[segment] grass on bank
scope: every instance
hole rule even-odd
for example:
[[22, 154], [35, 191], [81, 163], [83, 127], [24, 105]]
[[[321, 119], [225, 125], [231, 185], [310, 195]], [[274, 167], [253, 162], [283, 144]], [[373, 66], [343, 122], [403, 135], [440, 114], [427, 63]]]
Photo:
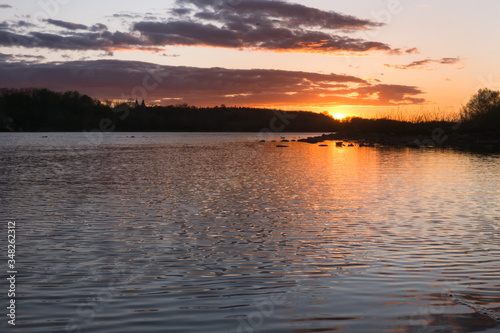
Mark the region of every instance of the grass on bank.
[[439, 108], [432, 110], [422, 108], [417, 112], [410, 113], [404, 107], [398, 107], [386, 110], [388, 111], [378, 113], [375, 118], [378, 119], [384, 119], [397, 121], [402, 122], [408, 122], [417, 124], [420, 123], [443, 122], [455, 122], [455, 123], [460, 121], [460, 114], [456, 112], [444, 112]]

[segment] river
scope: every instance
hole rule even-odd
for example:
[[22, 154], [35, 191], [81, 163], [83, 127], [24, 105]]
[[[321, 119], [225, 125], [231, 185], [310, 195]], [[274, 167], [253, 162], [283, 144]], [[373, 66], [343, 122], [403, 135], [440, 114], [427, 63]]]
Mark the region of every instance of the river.
[[[290, 142], [287, 148], [277, 148], [275, 142], [260, 143], [260, 135], [245, 133], [104, 133], [0, 133], [0, 216], [2, 220], [2, 250], [7, 251], [7, 221], [16, 221], [16, 332], [194, 332], [500, 332], [500, 156], [458, 152], [452, 150], [340, 147]], [[275, 138], [300, 139], [308, 134], [275, 134]], [[11, 329], [4, 315], [0, 328]], [[2, 290], [8, 290], [6, 279], [2, 279]]]

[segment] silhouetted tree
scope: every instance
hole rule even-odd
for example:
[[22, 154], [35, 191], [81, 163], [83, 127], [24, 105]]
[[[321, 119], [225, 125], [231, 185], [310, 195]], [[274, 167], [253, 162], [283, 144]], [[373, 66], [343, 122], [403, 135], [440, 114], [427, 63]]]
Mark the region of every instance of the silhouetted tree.
[[500, 130], [500, 92], [484, 88], [479, 90], [476, 94], [471, 97], [469, 101], [461, 110], [461, 119], [467, 129], [476, 130]]

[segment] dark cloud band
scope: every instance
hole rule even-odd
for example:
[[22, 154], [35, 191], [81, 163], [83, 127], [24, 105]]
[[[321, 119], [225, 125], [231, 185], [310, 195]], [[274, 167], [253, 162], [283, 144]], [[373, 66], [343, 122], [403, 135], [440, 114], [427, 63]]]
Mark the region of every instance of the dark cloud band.
[[428, 66], [433, 64], [446, 65], [451, 65], [459, 63], [461, 59], [459, 58], [441, 58], [443, 59], [436, 60], [430, 59], [418, 60], [406, 65], [396, 65], [384, 64], [385, 67], [403, 70], [410, 69], [426, 69], [430, 67]]
[[71, 30], [86, 30], [89, 28], [85, 25], [68, 22], [58, 20], [48, 19], [45, 21], [48, 22], [50, 24], [60, 27]]
[[175, 8], [171, 11], [175, 18], [167, 22], [152, 22], [144, 21], [136, 23], [133, 28], [155, 45], [193, 45], [288, 52], [319, 52], [323, 53], [380, 51], [388, 53], [397, 53], [402, 52], [384, 43], [368, 41], [346, 37], [336, 32], [341, 31], [346, 33], [356, 30], [364, 30], [380, 26], [381, 24], [330, 11], [324, 11], [307, 6], [279, 1], [259, 0], [241, 1], [236, 8], [231, 6], [224, 6], [224, 1], [200, 0], [178, 1], [179, 8]]
[[401, 105], [425, 103], [424, 99], [417, 96], [424, 92], [413, 86], [379, 84], [373, 85], [361, 78], [346, 75], [313, 73], [309, 72], [259, 69], [241, 70], [218, 68], [208, 68], [161, 66], [149, 63], [111, 60], [97, 61], [35, 64], [17, 63], [8, 63], [0, 68], [0, 86], [7, 86], [15, 88], [32, 87], [43, 87], [59, 91], [77, 90], [100, 99], [121, 99], [146, 97], [148, 101], [160, 104], [185, 103], [202, 106], [221, 104], [251, 106], [276, 105], [292, 105], [299, 107], [346, 105]]
[[203, 0], [177, 1], [177, 7], [170, 10], [170, 19], [162, 19], [148, 14], [143, 17], [126, 13], [116, 14], [115, 18], [126, 19], [131, 26], [128, 32], [110, 32], [105, 25], [98, 23], [91, 27], [81, 24], [51, 19], [45, 21], [51, 25], [64, 29], [60, 33], [48, 32], [40, 27], [30, 27], [31, 33], [21, 33], [21, 22], [10, 22], [8, 26], [0, 26], [0, 45], [71, 50], [103, 50], [109, 52], [116, 50], [133, 50], [137, 49], [157, 51], [173, 45], [212, 47], [282, 52], [333, 53], [349, 53], [382, 52], [388, 54], [402, 54], [410, 51], [391, 47], [385, 43], [349, 37], [348, 34], [357, 30], [363, 30], [379, 27], [380, 23], [334, 12], [276, 0], [254, 0], [238, 1], [237, 6], [229, 5], [224, 1]]

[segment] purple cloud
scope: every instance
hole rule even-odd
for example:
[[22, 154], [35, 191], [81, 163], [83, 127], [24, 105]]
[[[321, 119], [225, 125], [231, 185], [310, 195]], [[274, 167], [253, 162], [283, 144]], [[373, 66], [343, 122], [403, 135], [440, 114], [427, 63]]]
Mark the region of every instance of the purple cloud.
[[44, 48], [70, 50], [103, 50], [111, 52], [117, 49], [142, 49], [153, 50], [154, 48], [147, 46], [144, 40], [130, 33], [116, 32], [112, 33], [107, 30], [74, 33], [67, 35], [61, 35], [53, 33], [36, 32], [32, 32], [26, 35], [19, 34], [5, 30], [0, 30], [0, 45], [5, 46], [19, 46], [29, 48]]
[[0, 61], [3, 62], [8, 61], [6, 60], [11, 60], [13, 57], [13, 55], [0, 53]]
[[82, 24], [50, 19], [45, 22], [66, 30], [59, 33], [49, 33], [41, 29], [32, 28], [30, 33], [21, 33], [13, 23], [8, 31], [0, 31], [0, 46], [18, 45], [24, 47], [81, 50], [103, 50], [111, 53], [114, 49], [131, 50], [137, 49], [157, 51], [173, 45], [213, 47], [282, 52], [335, 53], [355, 53], [378, 52], [389, 54], [415, 53], [417, 49], [401, 50], [385, 43], [349, 37], [348, 34], [354, 31], [372, 29], [382, 24], [331, 11], [325, 11], [311, 7], [275, 0], [251, 0], [234, 2], [235, 6], [227, 5], [228, 1], [198, 0], [178, 1], [176, 7], [170, 10], [171, 19], [166, 20], [147, 13], [142, 19], [138, 14], [122, 13], [116, 14], [112, 17], [136, 22], [131, 24], [130, 31], [110, 33], [104, 24], [97, 24], [91, 27]]
[[459, 58], [443, 58], [438, 60], [428, 59], [421, 60], [412, 62], [412, 63], [405, 65], [396, 65], [384, 64], [385, 67], [403, 70], [412, 69], [425, 69], [429, 68], [429, 65], [433, 64], [450, 65], [459, 63], [461, 59]]
[[379, 51], [392, 54], [405, 52], [398, 49], [394, 49], [384, 43], [352, 38], [337, 34], [336, 31], [349, 32], [373, 28], [383, 25], [375, 22], [337, 13], [332, 11], [324, 11], [298, 4], [293, 4], [281, 1], [258, 0], [248, 1], [242, 1], [235, 8], [209, 0], [193, 0], [189, 1], [177, 1], [180, 7], [173, 9], [174, 19], [167, 22], [152, 22], [144, 21], [136, 23], [132, 29], [139, 32], [155, 46], [176, 45], [192, 45], [275, 51], [284, 52], [318, 52], [322, 53]]
[[64, 21], [49, 19], [47, 19], [46, 22], [53, 25], [67, 29], [72, 30], [87, 30], [88, 28], [86, 25], [73, 23]]
[[252, 69], [248, 70], [165, 66], [133, 61], [102, 60], [98, 61], [82, 61], [62, 63], [6, 63], [0, 69], [0, 86], [7, 86], [15, 88], [36, 87], [44, 87], [58, 91], [77, 90], [96, 98], [111, 99], [145, 98], [159, 104], [185, 103], [202, 106], [220, 104], [248, 106], [285, 105], [303, 106], [344, 105], [403, 105], [424, 103], [425, 99], [417, 97], [422, 91], [412, 86], [381, 84], [372, 85], [368, 81], [354, 76], [334, 74], [324, 74], [296, 71]]

